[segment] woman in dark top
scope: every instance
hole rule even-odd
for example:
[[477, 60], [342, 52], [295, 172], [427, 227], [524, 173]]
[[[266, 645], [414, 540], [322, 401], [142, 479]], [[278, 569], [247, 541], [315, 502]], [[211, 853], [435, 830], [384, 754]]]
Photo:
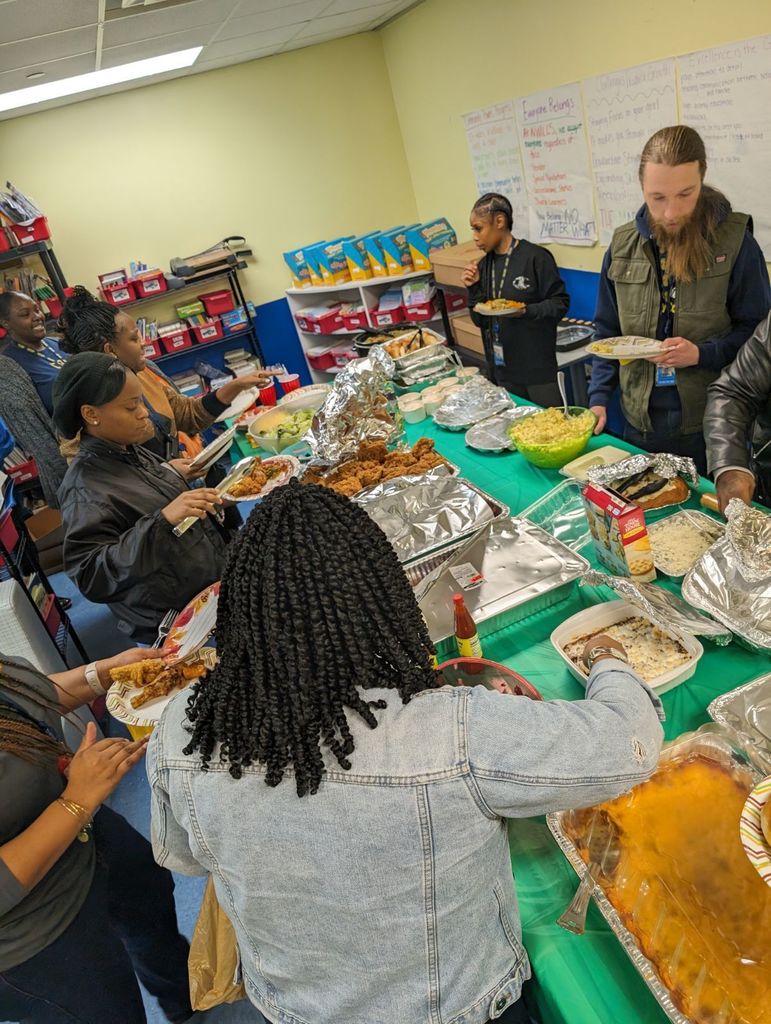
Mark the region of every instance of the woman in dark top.
[[[570, 299], [550, 251], [525, 240], [515, 238], [512, 233], [512, 206], [505, 196], [489, 193], [478, 199], [469, 218], [473, 239], [485, 255], [477, 262], [469, 263], [463, 273], [463, 283], [467, 287], [472, 320], [481, 328], [490, 375], [514, 394], [544, 406], [560, 405], [561, 401], [557, 384], [556, 327], [568, 310]], [[472, 311], [476, 303], [502, 298], [524, 303], [524, 307], [513, 315], [498, 317], [485, 316]]]
[[[60, 717], [91, 701], [109, 686], [111, 668], [144, 659], [147, 651], [134, 649], [110, 659], [47, 678], [25, 664], [0, 657], [0, 929], [0, 1019], [38, 1024], [142, 1024], [146, 1019], [136, 975], [159, 1001], [169, 1021], [182, 1022], [191, 1016], [187, 968], [188, 943], [178, 932], [171, 875], [154, 863], [149, 843], [122, 818], [103, 804], [129, 770], [144, 756], [145, 740], [96, 739], [95, 725], [89, 724], [74, 757], [64, 744]], [[82, 723], [72, 715], [71, 721], [82, 731]]]
[[[226, 532], [215, 515], [223, 501], [212, 487], [190, 489], [177, 471], [141, 446], [153, 430], [137, 376], [118, 360], [105, 354], [84, 353], [71, 357], [54, 386], [54, 422], [62, 437], [71, 438], [80, 432], [80, 450], [68, 470], [59, 493], [65, 534], [63, 556], [65, 570], [88, 600], [108, 604], [119, 620], [119, 627], [140, 642], [151, 642], [164, 615], [171, 609], [181, 609], [195, 594], [220, 578], [226, 551]], [[199, 521], [179, 537], [174, 536], [173, 528], [192, 515]]]
[[36, 299], [24, 294], [11, 291], [0, 292], [0, 325], [7, 333], [7, 342], [2, 350], [4, 355], [18, 363], [29, 375], [47, 412], [52, 413], [52, 386], [67, 358], [54, 338], [46, 336], [45, 317]]

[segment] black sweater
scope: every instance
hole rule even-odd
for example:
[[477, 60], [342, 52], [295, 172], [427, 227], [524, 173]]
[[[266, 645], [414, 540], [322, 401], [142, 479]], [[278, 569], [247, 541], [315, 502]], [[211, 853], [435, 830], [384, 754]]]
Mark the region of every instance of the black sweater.
[[[500, 297], [526, 303], [524, 316], [498, 318], [507, 374], [511, 380], [527, 384], [541, 384], [555, 380], [557, 372], [556, 353], [556, 327], [568, 310], [570, 299], [550, 251], [521, 238], [512, 252]], [[473, 313], [474, 304], [492, 299], [492, 267], [495, 260], [496, 292], [497, 297], [506, 256], [489, 252], [479, 264], [480, 282], [468, 290], [472, 321], [482, 329], [488, 358], [491, 359], [493, 318]]]

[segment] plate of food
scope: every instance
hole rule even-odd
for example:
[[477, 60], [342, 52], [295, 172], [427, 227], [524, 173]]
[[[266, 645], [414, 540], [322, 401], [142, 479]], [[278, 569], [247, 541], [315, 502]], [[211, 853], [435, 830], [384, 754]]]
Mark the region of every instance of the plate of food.
[[291, 479], [299, 474], [300, 462], [292, 456], [282, 455], [263, 459], [258, 456], [248, 456], [235, 465], [234, 471], [247, 467], [246, 471], [222, 493], [235, 502], [252, 501], [265, 496], [272, 490], [287, 483]]
[[642, 471], [613, 481], [610, 486], [614, 491], [631, 503], [644, 510], [651, 510], [679, 504], [690, 498], [690, 490], [685, 480], [678, 475], [669, 477], [658, 474], [653, 469], [646, 469]]
[[312, 483], [327, 487], [347, 497], [352, 497], [366, 487], [399, 477], [420, 475], [443, 465], [453, 476], [458, 470], [434, 449], [434, 440], [425, 437], [419, 439], [411, 449], [389, 451], [385, 443], [381, 441], [366, 441], [360, 445], [356, 458], [350, 459], [336, 467], [308, 467], [302, 477], [302, 484]]
[[210, 670], [216, 664], [216, 651], [210, 647], [204, 647], [182, 660], [158, 657], [112, 669], [110, 673], [113, 682], [107, 694], [106, 702], [108, 711], [118, 720], [135, 730], [149, 731], [156, 725], [171, 697]]
[[771, 776], [758, 784], [749, 795], [742, 811], [739, 828], [742, 845], [750, 861], [768, 886], [771, 886]]
[[661, 355], [664, 351], [664, 342], [659, 340], [640, 336], [620, 336], [590, 342], [586, 347], [590, 354], [606, 359], [615, 360], [632, 360], [640, 358], [649, 358]]
[[503, 298], [497, 298], [478, 303], [473, 308], [474, 312], [483, 315], [496, 317], [518, 315], [525, 309], [525, 303]]
[[161, 648], [161, 653], [164, 658], [184, 659], [201, 648], [215, 631], [216, 623], [220, 581], [217, 581], [204, 589], [191, 600], [176, 617]]

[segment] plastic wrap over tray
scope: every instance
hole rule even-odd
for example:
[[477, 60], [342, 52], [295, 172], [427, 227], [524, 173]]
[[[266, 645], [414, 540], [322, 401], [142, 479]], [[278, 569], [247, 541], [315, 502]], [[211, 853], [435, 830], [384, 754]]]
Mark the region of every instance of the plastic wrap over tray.
[[353, 499], [364, 508], [386, 535], [402, 563], [406, 563], [458, 541], [480, 530], [486, 523], [508, 516], [509, 509], [464, 479], [450, 476], [443, 466], [418, 478], [400, 477], [365, 489]]
[[713, 700], [708, 707], [708, 714], [718, 724], [731, 730], [735, 733], [742, 748], [753, 760], [764, 774], [771, 775], [771, 673], [766, 673]]
[[434, 413], [434, 423], [449, 430], [464, 430], [473, 425], [500, 413], [512, 407], [513, 403], [505, 388], [497, 387], [481, 376], [475, 376], [460, 390], [449, 396]]
[[643, 609], [654, 622], [667, 632], [674, 630], [685, 634], [706, 636], [719, 646], [726, 646], [733, 638], [732, 634], [725, 626], [702, 614], [676, 595], [650, 583], [641, 582], [628, 578], [612, 576], [589, 568], [580, 581], [580, 585], [607, 586], [617, 594]]
[[735, 498], [728, 503], [726, 510], [726, 534], [733, 549], [735, 562], [744, 579], [751, 583], [766, 581], [771, 588], [771, 516], [757, 508], [749, 507], [739, 499]]
[[639, 473], [650, 471], [663, 478], [669, 479], [679, 475], [694, 487], [698, 486], [700, 478], [693, 460], [689, 458], [665, 453], [641, 454], [631, 456], [627, 459], [608, 465], [592, 467], [587, 470], [586, 476], [591, 483], [601, 486], [610, 486], [614, 483]]

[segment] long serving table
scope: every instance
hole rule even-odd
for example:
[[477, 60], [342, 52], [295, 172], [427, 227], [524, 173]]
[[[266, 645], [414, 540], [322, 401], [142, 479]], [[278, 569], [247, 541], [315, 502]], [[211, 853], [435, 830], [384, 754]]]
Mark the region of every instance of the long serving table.
[[[509, 830], [512, 864], [518, 892], [525, 944], [534, 970], [533, 995], [544, 1024], [660, 1024], [668, 1020], [592, 903], [584, 936], [574, 936], [554, 923], [573, 896], [579, 880], [550, 836], [543, 818], [511, 821]], [[546, 699], [581, 699], [584, 690], [570, 675], [548, 639], [553, 629], [581, 609], [603, 599], [602, 592], [588, 587], [575, 587], [565, 601], [500, 631], [484, 641], [485, 656], [516, 669], [537, 687]], [[466, 447], [463, 433], [444, 432], [429, 420], [407, 427], [407, 438], [412, 444], [421, 436], [433, 437], [440, 452], [460, 467], [464, 476], [518, 513], [562, 481], [559, 472], [536, 469], [517, 453], [483, 455]], [[706, 707], [713, 698], [771, 669], [771, 658], [748, 652], [735, 644], [721, 648], [704, 641], [705, 652], [693, 677], [662, 697], [667, 716], [665, 734], [668, 741], [707, 722]], [[590, 449], [609, 443], [633, 452], [638, 450], [607, 434], [591, 440]], [[711, 483], [702, 483], [702, 491], [713, 491]], [[692, 497], [689, 506], [698, 507], [698, 497]], [[253, 450], [242, 440], [245, 455]], [[662, 584], [676, 591], [677, 586], [667, 581]], [[590, 548], [581, 553], [593, 560]]]

